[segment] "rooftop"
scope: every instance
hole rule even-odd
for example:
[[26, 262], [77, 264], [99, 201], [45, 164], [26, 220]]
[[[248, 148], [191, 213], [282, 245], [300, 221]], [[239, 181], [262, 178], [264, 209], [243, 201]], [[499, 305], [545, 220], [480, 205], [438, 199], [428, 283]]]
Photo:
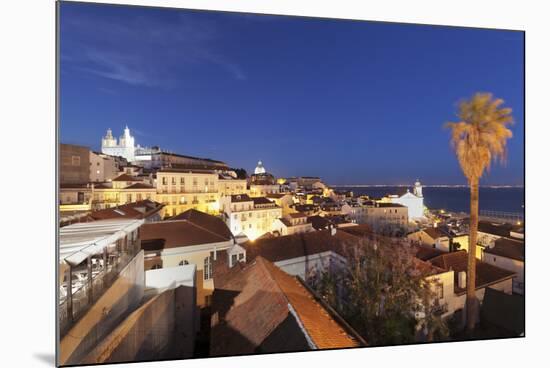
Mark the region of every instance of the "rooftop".
[[125, 236], [140, 227], [144, 222], [144, 220], [136, 219], [111, 219], [82, 223], [77, 223], [60, 228], [59, 233], [59, 259], [64, 261], [73, 265], [78, 265], [90, 255], [95, 255], [101, 253], [105, 247], [112, 245], [115, 241]]
[[427, 234], [433, 239], [435, 239], [443, 237], [448, 237], [449, 235], [448, 233], [441, 228], [437, 227], [428, 227], [422, 230]]
[[131, 182], [141, 182], [142, 180], [133, 176], [126, 174], [122, 174], [116, 177], [117, 178], [112, 179], [112, 181]]
[[144, 183], [142, 183], [138, 182], [130, 185], [124, 188], [125, 189], [155, 189], [154, 187], [148, 184]]
[[142, 226], [141, 231], [142, 248], [147, 251], [158, 250], [170, 248], [192, 246], [197, 245], [226, 242], [233, 238], [225, 234], [223, 235], [216, 232], [211, 229], [206, 228], [184, 219], [185, 220], [170, 220], [157, 222], [147, 223]]
[[95, 220], [131, 218], [136, 219], [142, 219], [150, 216], [160, 211], [164, 206], [163, 204], [149, 200], [141, 200], [143, 201], [134, 202], [116, 207], [95, 211], [89, 214], [89, 217]]
[[[216, 287], [213, 297], [213, 310], [211, 340], [211, 355], [229, 355], [263, 352], [277, 352], [364, 346], [364, 341], [334, 312], [323, 305], [308, 288], [297, 279], [285, 273], [264, 258], [258, 257], [255, 261], [244, 266], [235, 267], [218, 282], [215, 273]], [[254, 310], [252, 319], [249, 311]]]
[[194, 209], [190, 209], [180, 214], [172, 217], [171, 216], [170, 220], [186, 220], [196, 225], [222, 236], [226, 239], [232, 238], [232, 234], [231, 232], [225, 223], [221, 218]]
[[[451, 270], [455, 271], [455, 294], [462, 294], [466, 292], [466, 289], [458, 288], [458, 272], [467, 271], [468, 253], [462, 250], [456, 252], [446, 253], [431, 259], [429, 262], [436, 266], [445, 270]], [[481, 260], [476, 259], [476, 278], [475, 282], [477, 290], [497, 283], [513, 277], [516, 273], [479, 261]]]
[[247, 202], [254, 201], [246, 194], [239, 194], [235, 195], [231, 195], [231, 202]]
[[501, 238], [496, 240], [493, 247], [486, 247], [484, 251], [486, 253], [500, 256], [524, 262], [525, 258], [525, 243], [522, 241], [514, 240], [505, 238]]
[[340, 231], [344, 231], [348, 233], [353, 235], [362, 237], [363, 236], [370, 235], [373, 233], [372, 229], [369, 225], [365, 224], [361, 224], [361, 225], [346, 227], [339, 228]]
[[276, 206], [276, 204], [272, 201], [270, 200], [265, 197], [255, 197], [251, 198], [254, 203], [254, 205], [272, 205]]
[[330, 230], [321, 230], [319, 231], [270, 238], [260, 239], [243, 243], [242, 246], [247, 250], [247, 259], [252, 260], [257, 256], [261, 256], [272, 262], [275, 262], [329, 251], [333, 251], [340, 254], [344, 254], [344, 248], [348, 245], [354, 244], [358, 241], [356, 237], [345, 232], [339, 230], [332, 236]]

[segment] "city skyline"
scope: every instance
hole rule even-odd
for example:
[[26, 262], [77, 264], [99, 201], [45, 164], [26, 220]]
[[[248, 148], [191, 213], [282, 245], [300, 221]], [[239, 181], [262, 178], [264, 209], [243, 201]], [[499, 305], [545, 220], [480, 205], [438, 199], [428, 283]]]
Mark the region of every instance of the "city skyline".
[[226, 161], [231, 167], [244, 167], [250, 174], [259, 159], [271, 173], [281, 177], [307, 175], [320, 176], [330, 184], [367, 184], [410, 185], [417, 178], [428, 184], [466, 184], [449, 144], [449, 132], [443, 129], [443, 123], [455, 119], [456, 102], [480, 90], [492, 92], [514, 110], [514, 136], [509, 143], [509, 161], [506, 167], [495, 165], [481, 183], [485, 185], [523, 185], [523, 34], [519, 32], [365, 22], [347, 22], [325, 19], [204, 12], [149, 8], [61, 4], [61, 19], [61, 97], [60, 122], [61, 142], [87, 145], [97, 150], [106, 129], [111, 128], [117, 137], [128, 124], [141, 146], [157, 145], [168, 151]]

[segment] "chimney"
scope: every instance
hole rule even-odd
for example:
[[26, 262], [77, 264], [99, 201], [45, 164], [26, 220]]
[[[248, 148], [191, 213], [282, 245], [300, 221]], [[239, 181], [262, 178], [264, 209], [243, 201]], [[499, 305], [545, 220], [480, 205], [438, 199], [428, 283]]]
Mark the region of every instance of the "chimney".
[[458, 275], [458, 284], [459, 288], [465, 289], [467, 285], [466, 284], [466, 279], [467, 279], [466, 275], [466, 271], [460, 271]]

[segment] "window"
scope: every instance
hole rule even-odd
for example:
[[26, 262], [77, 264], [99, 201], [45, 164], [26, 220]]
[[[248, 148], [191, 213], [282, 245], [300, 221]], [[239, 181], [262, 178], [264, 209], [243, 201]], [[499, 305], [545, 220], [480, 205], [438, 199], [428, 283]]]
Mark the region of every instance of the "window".
[[209, 256], [204, 259], [204, 280], [208, 280], [212, 278], [212, 258], [213, 257]]
[[443, 284], [437, 284], [436, 287], [436, 294], [440, 300], [441, 299], [444, 297], [444, 291]]
[[72, 166], [80, 166], [81, 163], [80, 158], [79, 156], [72, 156], [71, 158], [71, 162]]
[[231, 265], [235, 265], [238, 261], [237, 254], [233, 254], [231, 257]]
[[179, 266], [182, 266], [187, 265], [190, 263], [186, 260], [183, 260], [179, 262]]
[[184, 177], [181, 177], [180, 180], [180, 184], [183, 185], [185, 184], [185, 180]]
[[172, 185], [176, 185], [176, 178], [174, 177], [172, 177], [172, 181], [171, 179]]
[[166, 177], [162, 177], [162, 183], [163, 185], [167, 185], [167, 178]]
[[239, 253], [238, 257], [239, 255], [239, 260], [243, 260], [244, 258], [244, 253]]

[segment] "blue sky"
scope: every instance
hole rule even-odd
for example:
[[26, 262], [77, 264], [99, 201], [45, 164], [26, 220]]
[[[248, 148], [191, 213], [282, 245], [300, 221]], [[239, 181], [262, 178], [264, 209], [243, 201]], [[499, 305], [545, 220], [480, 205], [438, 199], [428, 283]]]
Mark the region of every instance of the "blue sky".
[[428, 184], [466, 184], [449, 144], [449, 133], [441, 127], [447, 121], [455, 121], [457, 101], [478, 91], [491, 92], [512, 108], [515, 121], [506, 167], [494, 165], [481, 184], [523, 184], [523, 113], [523, 32], [291, 17], [286, 17], [73, 3], [62, 3], [60, 11], [60, 142], [85, 145], [99, 151], [101, 138], [109, 127], [117, 137], [127, 123], [141, 146], [158, 145], [162, 148], [184, 154], [218, 159], [251, 172], [259, 158], [275, 176], [318, 175], [331, 184], [410, 184], [417, 178]]

